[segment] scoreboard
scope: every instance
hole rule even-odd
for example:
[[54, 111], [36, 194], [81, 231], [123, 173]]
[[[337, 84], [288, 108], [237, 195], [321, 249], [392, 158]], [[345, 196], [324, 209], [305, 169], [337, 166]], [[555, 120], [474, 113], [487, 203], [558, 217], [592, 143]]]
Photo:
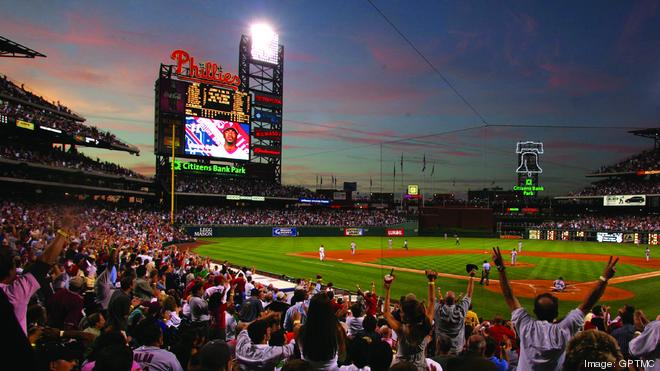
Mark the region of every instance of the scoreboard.
[[[170, 155], [172, 150], [172, 128], [175, 132], [175, 155], [185, 157], [210, 157], [218, 159], [249, 160], [250, 134], [251, 102], [249, 94], [233, 88], [200, 82], [161, 77], [157, 82], [158, 104], [159, 109], [156, 116], [156, 153], [162, 155]], [[227, 142], [227, 137], [222, 135], [224, 129], [232, 127], [238, 136], [236, 146], [241, 152], [235, 152]], [[201, 131], [199, 123], [203, 123]], [[192, 126], [193, 121], [196, 125]], [[195, 131], [190, 130], [194, 127]]]
[[190, 83], [187, 88], [187, 97], [185, 105], [185, 112], [186, 116], [193, 116], [224, 120], [241, 123], [249, 123], [250, 119], [250, 100], [248, 94], [230, 89], [199, 83]]

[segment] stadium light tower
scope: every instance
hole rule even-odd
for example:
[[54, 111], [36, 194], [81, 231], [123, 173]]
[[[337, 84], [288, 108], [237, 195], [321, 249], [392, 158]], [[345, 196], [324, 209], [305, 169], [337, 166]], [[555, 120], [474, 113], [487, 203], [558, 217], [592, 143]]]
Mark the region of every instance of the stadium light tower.
[[242, 35], [239, 47], [239, 75], [241, 82], [239, 90], [250, 94], [252, 115], [251, 120], [251, 163], [258, 166], [278, 183], [281, 183], [282, 149], [283, 80], [283, 71], [284, 51], [283, 47], [279, 42], [279, 37], [272, 27], [264, 23], [258, 23], [250, 27], [250, 35]]

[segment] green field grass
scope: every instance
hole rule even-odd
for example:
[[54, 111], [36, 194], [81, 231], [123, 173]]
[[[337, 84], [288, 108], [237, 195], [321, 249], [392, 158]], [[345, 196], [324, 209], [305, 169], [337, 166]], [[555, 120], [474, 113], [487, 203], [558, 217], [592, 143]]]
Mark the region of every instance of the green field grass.
[[[198, 254], [220, 260], [226, 260], [239, 265], [254, 266], [259, 270], [295, 277], [308, 278], [321, 274], [326, 282], [332, 282], [338, 287], [354, 290], [356, 284], [367, 288], [372, 280], [380, 285], [383, 275], [389, 273], [387, 269], [360, 266], [336, 261], [319, 262], [317, 258], [307, 258], [287, 255], [288, 253], [317, 252], [320, 244], [324, 245], [330, 257], [334, 250], [348, 250], [351, 241], [356, 240], [358, 251], [387, 249], [387, 237], [299, 237], [291, 238], [243, 237], [203, 239], [209, 243], [196, 249]], [[523, 240], [523, 251], [518, 260], [535, 266], [508, 270], [512, 279], [554, 279], [560, 275], [570, 281], [595, 281], [601, 273], [604, 263], [585, 260], [572, 260], [525, 256], [525, 251], [539, 251], [643, 257], [645, 246], [602, 244], [590, 242], [544, 241]], [[465, 274], [465, 263], [479, 264], [488, 254], [462, 254], [458, 255], [380, 259], [380, 264], [418, 269], [432, 268], [444, 273]], [[660, 290], [660, 277], [616, 285], [636, 293], [636, 297], [629, 301], [653, 317], [660, 313], [660, 302], [654, 296]], [[497, 314], [507, 314], [508, 310], [501, 296], [476, 285], [473, 301], [475, 309], [480, 316], [490, 318]], [[398, 271], [393, 290], [394, 298], [411, 292], [422, 298], [426, 296], [426, 278], [419, 274]], [[493, 246], [498, 245], [504, 250], [510, 250], [517, 245], [517, 240], [466, 238], [461, 240], [461, 249], [482, 249], [487, 252]], [[456, 249], [454, 238], [408, 237], [409, 249]], [[467, 281], [440, 277], [438, 284], [444, 290], [465, 292]], [[647, 272], [651, 269], [621, 263], [617, 271], [617, 276]], [[576, 307], [579, 302], [562, 302], [560, 308], [562, 315]], [[403, 244], [403, 238], [394, 238], [393, 247], [399, 250]], [[532, 299], [521, 299], [521, 303], [530, 309]], [[610, 301], [613, 307], [623, 305], [624, 301]], [[497, 279], [496, 271], [491, 277]]]

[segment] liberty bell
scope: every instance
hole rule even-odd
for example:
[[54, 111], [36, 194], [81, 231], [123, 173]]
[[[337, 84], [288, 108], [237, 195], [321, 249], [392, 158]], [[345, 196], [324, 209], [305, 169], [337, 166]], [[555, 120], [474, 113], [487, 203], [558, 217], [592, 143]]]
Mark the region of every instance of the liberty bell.
[[539, 142], [528, 141], [524, 142], [517, 142], [516, 151], [519, 157], [519, 165], [515, 172], [520, 173], [526, 173], [530, 175], [534, 173], [542, 173], [542, 169], [539, 165], [538, 156], [543, 153], [543, 143]]

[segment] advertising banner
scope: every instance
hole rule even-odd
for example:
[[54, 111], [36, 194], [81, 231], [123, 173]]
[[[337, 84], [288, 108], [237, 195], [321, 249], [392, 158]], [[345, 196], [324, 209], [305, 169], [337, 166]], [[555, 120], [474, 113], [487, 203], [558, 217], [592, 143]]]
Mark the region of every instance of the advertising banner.
[[387, 236], [404, 236], [404, 229], [400, 228], [402, 229], [387, 229]]
[[344, 235], [347, 236], [361, 236], [364, 234], [364, 230], [361, 228], [345, 228], [344, 231]]
[[346, 194], [346, 192], [333, 192], [333, 199], [336, 200], [345, 200], [347, 199]]
[[608, 195], [603, 197], [603, 206], [642, 206], [646, 205], [646, 195]]
[[213, 237], [213, 228], [211, 227], [199, 227], [195, 228], [189, 228], [187, 233], [191, 233], [193, 237]]
[[281, 227], [277, 228], [273, 228], [272, 231], [272, 236], [275, 237], [293, 237], [297, 236], [297, 229], [295, 228], [288, 228]]
[[623, 241], [623, 235], [624, 234], [620, 233], [619, 233], [597, 232], [597, 241], [600, 242], [609, 242], [622, 243]]
[[298, 198], [300, 203], [315, 204], [324, 205], [328, 205], [332, 202], [330, 200], [320, 199]]
[[35, 129], [35, 125], [33, 123], [20, 120], [16, 120], [16, 126], [22, 128], [30, 130], [34, 130]]
[[528, 237], [529, 239], [538, 240], [540, 239], [540, 231], [538, 230], [529, 230], [529, 235]]

